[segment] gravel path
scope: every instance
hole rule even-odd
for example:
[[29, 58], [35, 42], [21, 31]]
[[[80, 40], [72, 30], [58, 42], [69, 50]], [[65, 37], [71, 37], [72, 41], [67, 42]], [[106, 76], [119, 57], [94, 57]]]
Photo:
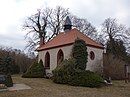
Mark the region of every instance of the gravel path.
[[24, 84], [14, 84], [13, 87], [9, 87], [8, 90], [10, 91], [21, 90], [30, 89], [32, 88]]
[[9, 91], [16, 91], [21, 90], [30, 89], [32, 88], [25, 84], [14, 84], [13, 87], [6, 88], [4, 89], [0, 89], [0, 92]]

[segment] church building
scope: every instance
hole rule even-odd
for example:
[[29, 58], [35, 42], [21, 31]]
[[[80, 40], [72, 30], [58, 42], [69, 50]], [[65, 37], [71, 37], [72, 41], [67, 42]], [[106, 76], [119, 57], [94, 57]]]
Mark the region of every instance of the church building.
[[44, 44], [41, 43], [40, 47], [37, 49], [38, 53], [38, 59], [39, 61], [42, 60], [45, 68], [46, 70], [46, 74], [48, 73], [52, 73], [52, 69], [53, 71], [57, 66], [60, 63], [65, 59], [71, 58], [70, 57], [72, 51], [72, 48], [74, 43], [77, 38], [84, 40], [86, 43], [88, 55], [88, 61], [86, 65], [86, 70], [90, 70], [96, 72], [100, 71], [101, 72], [103, 68], [103, 53], [104, 49], [103, 45], [99, 44], [79, 31], [78, 29], [74, 28], [72, 30], [72, 24], [68, 15], [65, 21], [64, 28], [64, 32], [59, 33], [58, 35], [48, 42]]

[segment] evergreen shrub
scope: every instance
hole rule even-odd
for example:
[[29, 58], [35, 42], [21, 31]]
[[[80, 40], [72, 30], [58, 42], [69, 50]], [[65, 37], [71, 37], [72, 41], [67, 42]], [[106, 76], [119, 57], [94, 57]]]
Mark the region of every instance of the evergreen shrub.
[[84, 69], [86, 69], [86, 65], [88, 57], [87, 49], [85, 41], [81, 39], [76, 39], [74, 45], [72, 49], [72, 57], [76, 59], [76, 69], [86, 70]]
[[67, 59], [62, 62], [54, 71], [53, 69], [53, 82], [60, 84], [68, 84], [73, 86], [77, 86], [92, 87], [92, 88], [95, 87], [97, 88], [103, 86], [105, 84], [103, 78], [98, 75], [95, 73], [88, 70], [85, 70], [75, 69], [75, 64], [76, 66], [75, 60], [72, 58], [68, 59], [67, 61]]
[[45, 69], [42, 61], [41, 59], [39, 63], [36, 61], [32, 64], [30, 68], [22, 75], [22, 77], [27, 78], [41, 78], [45, 77]]
[[12, 87], [13, 86], [13, 82], [10, 74], [6, 75], [5, 85], [8, 87]]
[[75, 86], [78, 86], [91, 87], [91, 88], [96, 87], [97, 88], [103, 86], [105, 84], [103, 78], [98, 75], [95, 73], [88, 70], [84, 71], [86, 70], [82, 71], [84, 70], [77, 70], [71, 78], [71, 80], [68, 84]]
[[59, 63], [59, 67], [58, 65], [56, 69], [52, 71], [53, 75], [53, 81], [56, 83], [63, 84], [67, 84], [70, 80], [70, 79], [75, 71], [75, 64], [76, 66], [75, 59], [74, 58], [71, 58], [67, 60], [66, 58], [60, 65]]

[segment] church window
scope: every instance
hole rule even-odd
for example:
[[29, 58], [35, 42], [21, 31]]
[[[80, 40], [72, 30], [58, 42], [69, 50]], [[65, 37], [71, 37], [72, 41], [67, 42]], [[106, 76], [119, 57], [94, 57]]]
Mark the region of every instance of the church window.
[[45, 68], [50, 68], [50, 55], [48, 51], [45, 56]]
[[95, 59], [95, 55], [93, 51], [91, 51], [90, 54], [90, 59], [93, 60]]
[[62, 50], [61, 49], [58, 51], [57, 58], [57, 64], [60, 64], [64, 59], [64, 55]]

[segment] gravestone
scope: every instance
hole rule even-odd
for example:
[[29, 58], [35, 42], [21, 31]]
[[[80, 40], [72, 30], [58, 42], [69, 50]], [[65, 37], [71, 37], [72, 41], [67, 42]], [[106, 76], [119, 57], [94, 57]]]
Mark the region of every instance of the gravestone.
[[6, 79], [5, 76], [6, 75], [0, 75], [0, 84], [5, 84]]

